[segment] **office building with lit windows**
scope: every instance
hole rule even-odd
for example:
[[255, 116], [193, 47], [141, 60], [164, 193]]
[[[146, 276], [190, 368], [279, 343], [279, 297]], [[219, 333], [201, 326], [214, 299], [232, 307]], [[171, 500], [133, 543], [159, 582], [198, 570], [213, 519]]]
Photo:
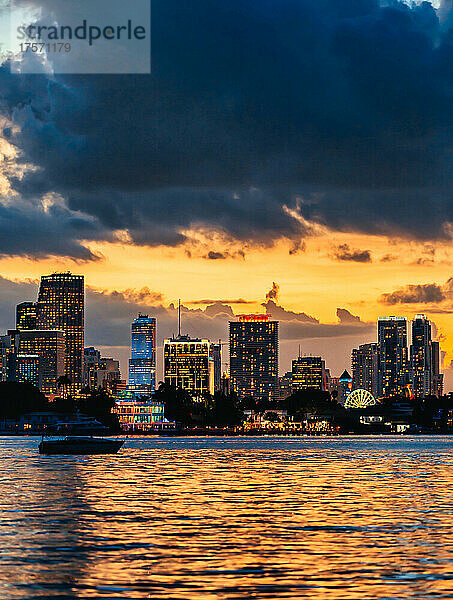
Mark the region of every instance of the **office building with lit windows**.
[[36, 302], [24, 302], [16, 305], [16, 330], [33, 330], [37, 329]]
[[309, 389], [326, 390], [326, 373], [325, 362], [321, 357], [305, 356], [299, 356], [298, 358], [292, 361], [292, 387], [293, 393], [303, 390]]
[[431, 324], [425, 315], [416, 315], [412, 323], [412, 342], [410, 348], [411, 367], [412, 377], [412, 387], [414, 395], [421, 398], [430, 394], [432, 390], [432, 351]]
[[378, 318], [378, 356], [379, 363], [378, 396], [390, 396], [404, 393], [404, 389], [408, 385], [410, 378], [410, 371], [408, 358], [407, 341], [407, 320], [403, 317], [390, 316]]
[[180, 335], [174, 338], [164, 340], [164, 377], [165, 383], [188, 392], [196, 399], [200, 399], [206, 394], [214, 394], [214, 360], [211, 348], [211, 342], [206, 339], [195, 338], [185, 335]]
[[67, 389], [72, 393], [79, 391], [83, 384], [84, 319], [84, 276], [67, 273], [56, 273], [42, 277], [38, 296], [37, 309], [37, 329], [42, 330], [59, 330], [65, 333], [65, 373], [71, 381], [71, 385]]
[[129, 388], [138, 392], [151, 393], [155, 390], [156, 382], [156, 319], [147, 315], [140, 314], [133, 322], [131, 328], [131, 357], [129, 361]]
[[22, 383], [29, 383], [39, 388], [41, 387], [40, 382], [40, 357], [37, 355], [20, 355], [20, 354], [15, 357], [15, 381]]
[[49, 395], [58, 393], [58, 378], [65, 374], [65, 352], [66, 348], [64, 331], [56, 330], [31, 330], [18, 332], [18, 355], [37, 355], [39, 359], [40, 383], [40, 388], [43, 393]]
[[373, 343], [364, 344], [352, 350], [352, 379], [353, 389], [363, 389], [368, 391], [376, 398], [378, 394], [378, 365], [379, 363], [378, 344]]
[[237, 393], [239, 398], [251, 397], [255, 399], [276, 399], [278, 392], [278, 366], [279, 354], [278, 321], [273, 321], [269, 315], [238, 315], [238, 321], [230, 321], [229, 326], [230, 373], [232, 389]]

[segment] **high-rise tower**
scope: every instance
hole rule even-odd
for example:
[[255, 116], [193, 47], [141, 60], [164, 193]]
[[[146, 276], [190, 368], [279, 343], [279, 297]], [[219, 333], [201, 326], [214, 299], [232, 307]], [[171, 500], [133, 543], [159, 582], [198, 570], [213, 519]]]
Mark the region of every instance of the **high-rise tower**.
[[378, 393], [378, 344], [373, 343], [364, 344], [352, 350], [352, 367], [353, 389], [365, 389], [377, 398]]
[[379, 364], [378, 395], [382, 395], [389, 396], [403, 393], [403, 389], [409, 382], [409, 370], [407, 346], [407, 323], [406, 318], [402, 317], [391, 316], [378, 318], [378, 342]]
[[131, 329], [131, 358], [129, 361], [129, 384], [130, 388], [136, 391], [146, 393], [151, 393], [155, 390], [156, 378], [156, 319], [147, 315], [139, 314], [132, 324]]
[[230, 322], [229, 329], [230, 357], [230, 373], [232, 386], [240, 398], [251, 397], [258, 399], [276, 399], [278, 380], [278, 321], [271, 321], [270, 315], [238, 315], [238, 322]]
[[36, 302], [22, 302], [16, 306], [16, 330], [33, 330], [37, 329]]
[[38, 296], [37, 309], [37, 330], [60, 330], [65, 332], [65, 373], [72, 382], [68, 389], [72, 392], [78, 391], [83, 385], [84, 318], [84, 276], [67, 273], [56, 273], [42, 277]]
[[413, 387], [414, 394], [419, 397], [427, 396], [431, 393], [432, 383], [432, 353], [431, 324], [425, 315], [416, 315], [412, 323], [412, 343], [410, 349], [411, 364]]

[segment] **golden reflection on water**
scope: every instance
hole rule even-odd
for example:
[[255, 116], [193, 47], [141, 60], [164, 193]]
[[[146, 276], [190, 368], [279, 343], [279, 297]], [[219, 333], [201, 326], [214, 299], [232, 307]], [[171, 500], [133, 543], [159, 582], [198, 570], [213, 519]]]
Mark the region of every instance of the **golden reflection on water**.
[[71, 457], [39, 457], [36, 438], [0, 438], [0, 473], [0, 598], [229, 598], [309, 598], [317, 600], [346, 599], [453, 598], [453, 438], [344, 438], [130, 439], [117, 456]]

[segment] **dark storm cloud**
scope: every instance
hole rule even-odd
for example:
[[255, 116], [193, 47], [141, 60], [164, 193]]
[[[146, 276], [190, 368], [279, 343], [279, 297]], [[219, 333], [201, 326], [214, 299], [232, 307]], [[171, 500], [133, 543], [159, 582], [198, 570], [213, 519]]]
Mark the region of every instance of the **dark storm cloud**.
[[229, 258], [240, 258], [244, 259], [246, 254], [242, 251], [238, 251], [234, 252], [226, 251], [218, 252], [214, 251], [210, 251], [203, 257], [209, 260], [225, 260]]
[[442, 287], [436, 284], [419, 284], [417, 285], [408, 285], [393, 292], [382, 294], [380, 302], [390, 305], [401, 304], [424, 303], [439, 303], [446, 299], [446, 297]]
[[371, 254], [369, 250], [360, 250], [352, 249], [346, 244], [338, 246], [335, 252], [334, 256], [336, 260], [343, 261], [349, 261], [353, 262], [366, 263], [371, 262]]
[[361, 321], [360, 317], [356, 316], [351, 313], [346, 309], [342, 308], [337, 308], [337, 309], [336, 313], [338, 318], [341, 323], [361, 323]]
[[0, 276], [0, 335], [8, 329], [14, 329], [15, 325], [15, 311], [16, 305], [24, 301], [35, 301], [37, 293], [37, 286], [35, 282], [16, 282]]
[[[183, 242], [187, 227], [212, 227], [235, 239], [267, 245], [284, 236], [302, 247], [300, 240], [309, 232], [281, 206], [285, 205], [308, 219], [338, 230], [433, 239], [448, 236], [443, 223], [453, 218], [451, 154], [453, 149], [453, 46], [450, 28], [451, 9], [446, 4], [438, 14], [428, 2], [410, 6], [396, 0], [384, 6], [377, 0], [272, 0], [265, 2], [246, 0], [215, 1], [152, 0], [152, 74], [148, 76], [15, 76], [5, 64], [0, 73], [1, 110], [15, 126], [4, 131], [36, 170], [12, 181], [15, 190], [32, 202], [51, 190], [64, 196], [68, 208], [92, 219], [93, 229], [86, 228], [83, 239], [93, 239], [117, 229], [128, 229], [134, 243], [175, 245]], [[28, 238], [22, 242], [30, 251], [80, 254], [79, 236], [66, 220], [35, 244]]]

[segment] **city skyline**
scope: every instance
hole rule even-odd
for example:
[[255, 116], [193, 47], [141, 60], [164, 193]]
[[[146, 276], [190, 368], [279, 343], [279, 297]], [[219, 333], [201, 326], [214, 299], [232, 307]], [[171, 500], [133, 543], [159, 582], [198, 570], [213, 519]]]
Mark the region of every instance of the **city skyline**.
[[[32, 358], [46, 349], [48, 354], [50, 341], [44, 341], [44, 334], [60, 334], [66, 347], [65, 372], [70, 377], [73, 391], [81, 388], [83, 375], [82, 358], [85, 354], [100, 373], [110, 371], [109, 379], [120, 376], [114, 374], [119, 367], [123, 374], [128, 373], [129, 389], [151, 394], [156, 387], [156, 366], [159, 381], [180, 385], [201, 397], [205, 392], [219, 389], [221, 373], [229, 372], [233, 385], [242, 396], [252, 393], [256, 385], [265, 387], [258, 392], [275, 399], [279, 394], [277, 379], [292, 370], [294, 379], [298, 363], [302, 366], [301, 390], [305, 387], [305, 357], [313, 357], [322, 362], [320, 389], [329, 390], [330, 383], [352, 373], [353, 389], [364, 388], [377, 397], [402, 393], [409, 384], [416, 395], [439, 394], [445, 392], [440, 343], [432, 338], [432, 330], [436, 328], [424, 314], [416, 314], [410, 319], [396, 315], [378, 318], [376, 341], [349, 348], [349, 362], [340, 378], [326, 359], [325, 353], [302, 352], [299, 344], [297, 355], [291, 356], [289, 365], [279, 359], [280, 321], [272, 316], [272, 311], [286, 312], [277, 305], [279, 288], [275, 281], [266, 295], [266, 313], [234, 314], [225, 304], [221, 305], [223, 323], [229, 327], [229, 351], [222, 353], [222, 346], [228, 346], [220, 337], [217, 343], [207, 336], [181, 334], [181, 314], [190, 315], [198, 311], [189, 310], [178, 301], [177, 314], [177, 335], [164, 337], [159, 361], [157, 354], [158, 345], [156, 334], [159, 318], [140, 313], [130, 323], [132, 335], [129, 347], [131, 354], [127, 370], [114, 358], [101, 358], [100, 349], [83, 347], [85, 316], [84, 276], [67, 272], [42, 275], [37, 303], [22, 300], [15, 307], [16, 327], [20, 324], [19, 331], [7, 330], [11, 334], [25, 368], [33, 372]], [[47, 381], [53, 381], [54, 390], [47, 384], [47, 392], [55, 392], [56, 376], [52, 375], [56, 367], [48, 367]], [[254, 367], [254, 354], [258, 349], [262, 366]], [[76, 365], [79, 376], [73, 383], [70, 375]], [[288, 327], [297, 324], [295, 319], [285, 322]], [[190, 384], [193, 367], [198, 373]], [[359, 318], [343, 309], [352, 320]], [[215, 304], [207, 304], [207, 310], [215, 308]], [[81, 354], [80, 370], [76, 359]], [[201, 365], [200, 373], [195, 364]], [[25, 355], [30, 356], [25, 364]]]

